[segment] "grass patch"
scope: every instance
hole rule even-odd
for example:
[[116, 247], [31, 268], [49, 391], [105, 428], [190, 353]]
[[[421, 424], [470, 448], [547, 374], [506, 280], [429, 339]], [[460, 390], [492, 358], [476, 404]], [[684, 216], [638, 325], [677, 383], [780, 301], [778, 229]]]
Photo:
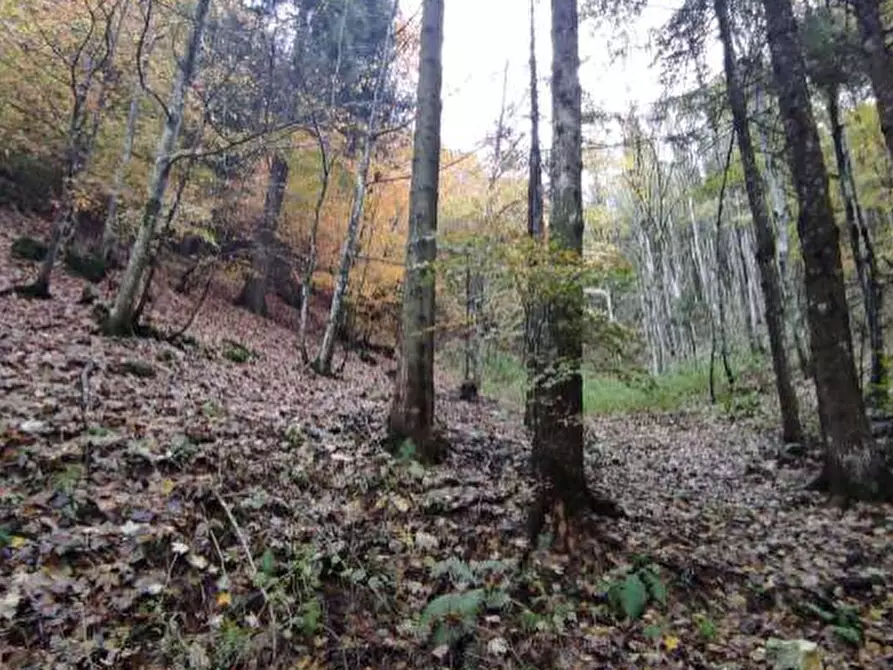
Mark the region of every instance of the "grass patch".
[[[709, 404], [709, 362], [681, 364], [660, 375], [639, 374], [628, 379], [584, 368], [584, 406], [586, 413], [601, 414], [622, 414], [653, 411], [675, 411], [696, 405]], [[522, 361], [514, 355], [502, 352], [490, 352], [484, 358], [483, 393], [485, 397], [496, 398], [519, 407], [523, 406], [527, 381], [527, 373]], [[742, 357], [732, 363], [740, 386], [742, 381], [765, 368], [766, 362], [758, 357]], [[441, 362], [458, 376], [462, 374], [464, 363], [463, 351], [458, 347], [443, 352]], [[719, 362], [715, 372], [716, 391], [719, 403], [726, 403], [730, 394]]]

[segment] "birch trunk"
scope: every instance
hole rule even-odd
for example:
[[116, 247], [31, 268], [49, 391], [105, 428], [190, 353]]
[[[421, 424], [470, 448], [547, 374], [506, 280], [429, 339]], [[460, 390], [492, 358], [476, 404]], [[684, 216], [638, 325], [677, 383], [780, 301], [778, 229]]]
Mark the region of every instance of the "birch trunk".
[[439, 186], [442, 67], [444, 0], [424, 0], [423, 7], [416, 122], [414, 138], [408, 237], [403, 292], [401, 353], [395, 383], [395, 390], [389, 418], [389, 432], [393, 441], [412, 440], [422, 460], [437, 461], [442, 457], [434, 432], [434, 375], [435, 275], [438, 190]]
[[790, 0], [762, 0], [767, 19], [767, 32], [782, 116], [784, 120], [791, 167], [800, 206], [798, 229], [804, 262], [809, 328], [821, 427], [827, 443], [825, 465], [820, 482], [836, 496], [846, 499], [872, 499], [889, 497], [891, 493], [884, 455], [871, 435], [856, 374], [839, 244], [839, 234], [830, 200], [829, 183], [806, 79], [806, 69]]
[[143, 279], [143, 275], [150, 259], [150, 249], [169, 179], [181, 126], [188, 89], [196, 70], [211, 0], [198, 0], [195, 12], [194, 25], [185, 54], [173, 83], [167, 108], [168, 114], [156, 152], [155, 163], [148, 190], [148, 198], [137, 237], [132, 249], [129, 262], [123, 277], [106, 325], [108, 331], [112, 334], [124, 335], [132, 333], [136, 324], [132, 321], [136, 297]]
[[343, 315], [345, 297], [347, 292], [351, 272], [357, 251], [358, 235], [363, 216], [367, 186], [368, 174], [378, 129], [382, 91], [389, 75], [392, 58], [392, 45], [398, 2], [394, 0], [387, 33], [382, 53], [366, 129], [363, 138], [363, 152], [356, 171], [353, 202], [346, 235], [341, 254], [340, 265], [323, 339], [314, 366], [319, 373], [327, 375], [331, 374], [332, 362], [337, 331]]

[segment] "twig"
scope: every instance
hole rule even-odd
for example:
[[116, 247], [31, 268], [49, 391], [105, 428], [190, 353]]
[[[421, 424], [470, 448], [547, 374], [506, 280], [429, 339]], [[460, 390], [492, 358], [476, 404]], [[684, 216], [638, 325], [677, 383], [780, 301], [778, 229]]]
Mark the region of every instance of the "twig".
[[83, 428], [86, 431], [88, 427], [87, 414], [89, 407], [89, 378], [95, 366], [95, 363], [91, 358], [85, 366], [80, 376], [81, 403], [81, 416]]
[[[212, 491], [215, 498], [220, 505], [227, 517], [235, 533], [244, 552], [250, 568], [251, 568], [253, 579], [258, 574], [258, 570], [252, 556], [250, 548], [247, 541], [230, 508], [217, 490], [213, 489]], [[278, 627], [274, 608], [269, 594], [264, 586], [258, 586], [269, 610], [270, 619], [270, 623], [273, 629], [272, 642], [273, 659], [277, 654], [277, 633]]]

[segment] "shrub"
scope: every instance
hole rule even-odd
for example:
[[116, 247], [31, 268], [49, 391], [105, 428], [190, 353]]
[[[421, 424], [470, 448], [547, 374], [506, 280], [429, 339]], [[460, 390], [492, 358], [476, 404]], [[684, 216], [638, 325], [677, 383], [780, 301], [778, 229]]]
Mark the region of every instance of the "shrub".
[[73, 274], [83, 278], [93, 283], [101, 282], [105, 277], [107, 272], [107, 263], [102, 257], [91, 253], [84, 254], [72, 249], [66, 253], [64, 262], [67, 269]]

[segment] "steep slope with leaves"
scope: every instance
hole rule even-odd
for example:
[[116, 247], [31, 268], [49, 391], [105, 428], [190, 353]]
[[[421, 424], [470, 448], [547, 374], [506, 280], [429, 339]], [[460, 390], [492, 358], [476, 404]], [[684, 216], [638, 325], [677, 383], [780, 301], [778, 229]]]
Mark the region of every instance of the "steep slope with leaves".
[[[245, 313], [212, 295], [194, 325], [195, 343], [178, 348], [155, 340], [108, 340], [97, 333], [90, 307], [77, 304], [83, 282], [59, 273], [55, 301], [41, 304], [5, 296], [0, 315], [0, 662], [10, 667], [325, 668], [537, 667], [578, 668], [764, 667], [768, 637], [806, 637], [820, 642], [834, 668], [876, 668], [893, 661], [891, 614], [893, 508], [856, 506], [845, 512], [829, 509], [820, 497], [802, 490], [808, 473], [777, 457], [779, 448], [754, 426], [701, 413], [598, 419], [586, 428], [589, 476], [625, 508], [627, 519], [591, 525], [585, 544], [571, 560], [540, 549], [530, 551], [524, 519], [533, 492], [521, 416], [487, 401], [471, 407], [443, 390], [438, 401], [450, 448], [445, 464], [427, 470], [414, 463], [408, 448], [395, 458], [382, 449], [392, 362], [349, 362], [341, 379], [313, 377], [299, 362], [294, 333]], [[157, 326], [180, 326], [189, 301], [165, 291], [156, 306]], [[0, 262], [4, 283], [29, 270], [3, 253]], [[10, 228], [36, 225], [21, 219], [5, 225], [0, 244], [8, 249]]]

